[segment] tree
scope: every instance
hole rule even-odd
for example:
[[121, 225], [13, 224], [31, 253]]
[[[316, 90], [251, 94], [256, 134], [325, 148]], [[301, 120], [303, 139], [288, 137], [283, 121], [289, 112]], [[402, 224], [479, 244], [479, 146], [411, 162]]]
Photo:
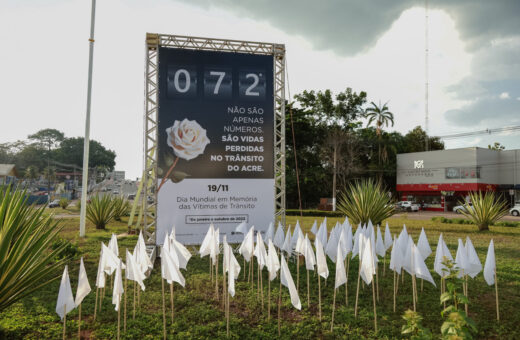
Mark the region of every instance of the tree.
[[31, 183], [36, 179], [39, 177], [39, 170], [36, 166], [30, 165], [32, 166], [28, 166], [25, 171], [25, 176], [23, 176], [31, 182]]
[[42, 148], [49, 150], [57, 148], [61, 142], [65, 139], [64, 133], [58, 130], [54, 129], [44, 129], [28, 136], [28, 139], [33, 141]]
[[[426, 133], [419, 125], [412, 130], [409, 131], [405, 136], [406, 149], [402, 151], [408, 153], [413, 152], [419, 152], [426, 151], [424, 142], [426, 138]], [[439, 137], [428, 136], [429, 151], [440, 150], [444, 150], [445, 148], [444, 144]]]
[[[384, 146], [382, 153], [381, 146], [381, 137], [383, 126], [389, 127], [390, 123], [393, 128], [394, 122], [394, 118], [393, 113], [390, 112], [386, 103], [382, 105], [379, 102], [379, 106], [372, 102], [369, 104], [373, 106], [366, 108], [364, 115], [368, 120], [367, 127], [374, 123], [376, 127], [376, 133], [378, 137], [378, 164], [380, 169], [382, 161], [387, 160], [387, 156], [386, 151]], [[380, 180], [382, 177], [382, 173], [380, 173]]]
[[[81, 168], [83, 164], [83, 137], [75, 137], [71, 138], [66, 138], [61, 142], [60, 146], [56, 151], [56, 160], [62, 163], [75, 165], [79, 168]], [[94, 140], [90, 140], [89, 149], [89, 167], [95, 168], [98, 167], [105, 168], [110, 171], [114, 170], [116, 153], [114, 151], [106, 149], [102, 144]]]
[[337, 172], [338, 164], [342, 142], [338, 138], [346, 132], [360, 126], [358, 119], [363, 112], [361, 108], [366, 102], [366, 93], [362, 91], [358, 94], [348, 87], [344, 92], [340, 92], [334, 97], [330, 90], [320, 91], [305, 91], [301, 94], [295, 96], [299, 104], [304, 111], [311, 112], [315, 120], [316, 125], [326, 129], [328, 132], [328, 137], [325, 145], [331, 154], [332, 162], [332, 173], [333, 177], [332, 190], [333, 209], [335, 212], [336, 206], [336, 194]]
[[502, 143], [496, 142], [495, 141], [493, 145], [488, 145], [488, 149], [499, 151], [501, 151], [505, 149], [505, 146], [504, 146], [500, 144]]

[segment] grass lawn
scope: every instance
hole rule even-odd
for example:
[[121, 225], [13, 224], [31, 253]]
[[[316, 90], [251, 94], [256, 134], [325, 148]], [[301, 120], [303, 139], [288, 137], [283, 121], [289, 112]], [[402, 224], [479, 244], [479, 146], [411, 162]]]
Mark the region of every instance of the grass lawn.
[[[410, 275], [405, 275], [404, 285], [400, 285], [397, 300], [397, 313], [393, 313], [393, 274], [389, 269], [384, 276], [382, 266], [379, 272], [380, 301], [377, 306], [379, 332], [375, 335], [373, 328], [372, 287], [360, 289], [358, 318], [353, 318], [358, 261], [356, 256], [350, 263], [348, 287], [348, 305], [346, 305], [344, 285], [337, 292], [334, 332], [330, 332], [331, 306], [333, 294], [334, 266], [329, 260], [330, 275], [326, 284], [322, 279], [322, 297], [323, 319], [321, 323], [317, 317], [318, 291], [317, 275], [310, 273], [311, 307], [307, 306], [306, 267], [300, 266], [299, 288], [302, 310], [298, 311], [291, 306], [287, 289], [283, 288], [282, 323], [282, 339], [360, 339], [364, 338], [401, 339], [400, 331], [404, 321], [401, 316], [405, 310], [412, 307]], [[408, 219], [404, 217], [388, 219], [392, 233], [399, 233], [404, 222], [416, 243], [422, 226], [425, 228], [433, 253], [426, 261], [438, 286], [440, 279], [433, 271], [433, 260], [438, 237], [441, 232], [455, 258], [457, 239], [469, 235], [484, 265], [489, 241], [494, 238], [497, 262], [501, 322], [496, 322], [494, 286], [487, 286], [481, 274], [469, 282], [469, 315], [475, 320], [478, 330], [475, 339], [520, 339], [520, 228], [494, 227], [488, 232], [477, 232], [476, 226], [452, 224]], [[215, 296], [215, 289], [208, 272], [208, 259], [193, 255], [185, 275], [187, 287], [175, 286], [175, 317], [172, 324], [169, 312], [169, 294], [166, 302], [168, 337], [174, 339], [204, 339], [227, 338], [224, 310]], [[94, 321], [95, 280], [101, 241], [108, 242], [112, 233], [121, 234], [127, 231], [125, 220], [110, 223], [106, 230], [97, 230], [91, 225], [87, 224], [87, 239], [78, 238], [79, 218], [62, 219], [63, 230], [61, 237], [77, 245], [80, 252], [68, 265], [74, 295], [76, 290], [80, 255], [84, 259], [92, 291], [82, 303], [82, 337], [94, 339], [114, 339], [117, 331], [117, 314], [111, 303], [111, 291], [108, 287], [98, 319]], [[59, 279], [0, 313], [0, 339], [59, 339], [62, 335], [62, 323], [55, 311]], [[243, 278], [243, 271], [237, 283], [235, 297], [231, 299], [231, 339], [265, 339], [278, 337], [276, 299], [280, 282], [276, 278], [271, 285], [271, 320], [267, 320], [267, 301], [263, 306], [257, 298], [255, 269], [255, 290]], [[162, 305], [159, 260], [157, 260], [152, 275], [145, 281], [146, 291], [141, 294], [141, 304], [134, 321], [132, 317], [133, 283], [129, 284], [127, 332], [122, 334], [122, 339], [162, 339]], [[439, 289], [426, 282], [422, 292], [418, 280], [419, 298], [417, 310], [424, 318], [423, 323], [438, 339], [442, 322], [440, 314]], [[67, 315], [67, 338], [77, 338], [78, 314], [77, 309]], [[127, 248], [133, 250], [137, 237], [133, 235], [119, 238], [120, 255]], [[309, 230], [315, 218], [306, 217], [299, 219], [304, 232]], [[263, 277], [264, 299], [267, 300], [267, 273], [264, 269]], [[290, 266], [296, 284], [296, 263], [291, 261]], [[329, 230], [340, 219], [328, 218]], [[287, 223], [294, 225], [297, 217], [287, 217]], [[242, 258], [237, 256], [239, 263], [243, 265]]]

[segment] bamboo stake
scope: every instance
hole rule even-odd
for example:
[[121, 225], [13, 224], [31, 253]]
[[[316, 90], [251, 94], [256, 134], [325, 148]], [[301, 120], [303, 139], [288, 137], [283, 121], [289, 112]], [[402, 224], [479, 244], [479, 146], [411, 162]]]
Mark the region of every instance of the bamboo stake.
[[81, 339], [81, 305], [82, 305], [80, 302], [79, 307], [79, 311], [78, 328], [78, 339]]
[[260, 266], [258, 262], [257, 264], [257, 301], [259, 300], [260, 290]]
[[[466, 290], [465, 294], [467, 299], [469, 300], [468, 287], [468, 275], [465, 275], [465, 284]], [[468, 314], [468, 305], [466, 302], [465, 306], [465, 310], [467, 316]]]
[[308, 305], [308, 309], [310, 309], [310, 291], [309, 276], [309, 272], [310, 271], [306, 270], [307, 274], [307, 297]]
[[349, 258], [347, 253], [346, 266], [346, 274], [347, 280], [345, 284], [345, 293], [346, 305], [348, 308], [348, 284], [349, 272], [349, 268], [350, 256]]
[[140, 309], [140, 297], [141, 293], [140, 289], [137, 289], [137, 307], [139, 311]]
[[244, 267], [243, 274], [243, 278], [245, 281], [245, 276], [246, 274], [245, 275], [246, 271], [245, 268], [246, 264], [245, 266], [246, 260], [245, 262], [245, 257], [243, 257], [243, 269]]
[[136, 283], [134, 280], [134, 284], [133, 301], [133, 320], [135, 320], [136, 300]]
[[355, 305], [355, 318], [357, 318], [358, 304], [359, 291], [360, 283], [360, 277], [361, 263], [361, 259], [359, 259], [359, 266], [357, 282], [356, 296]]
[[396, 273], [394, 270], [393, 277], [393, 311], [395, 314], [396, 310]]
[[63, 326], [63, 340], [67, 339], [66, 338], [66, 304], [64, 305], [64, 309]]
[[318, 277], [319, 296], [319, 319], [321, 322], [322, 318], [321, 301], [321, 283], [320, 276], [319, 274], [317, 275]]
[[98, 298], [98, 294], [99, 288], [96, 287], [96, 291], [95, 304], [94, 317], [94, 321], [96, 320], [97, 312]]
[[262, 312], [264, 308], [264, 299], [263, 282], [263, 272], [261, 268], [259, 275], [260, 277], [260, 284], [261, 296], [262, 308]]
[[270, 283], [271, 281], [269, 277], [268, 279], [268, 320], [270, 320], [271, 304], [271, 294]]
[[385, 276], [386, 268], [386, 251], [384, 257], [383, 273], [383, 277]]
[[416, 312], [416, 298], [415, 289], [416, 291], [415, 284], [415, 275], [412, 275], [412, 286], [413, 300], [413, 304], [414, 312]]
[[218, 266], [219, 262], [218, 260], [219, 256], [217, 253], [216, 257], [215, 270], [215, 294], [217, 301], [219, 300], [219, 296], [218, 281]]
[[250, 261], [251, 265], [251, 290], [255, 289], [254, 288], [254, 263], [253, 258], [252, 256]]
[[163, 318], [163, 338], [166, 339], [166, 325], [165, 306], [165, 301], [164, 284], [164, 280], [161, 276], [162, 294], [162, 300]]
[[424, 281], [421, 277], [421, 292], [423, 292], [423, 281]]
[[105, 288], [103, 287], [102, 289], [101, 287], [102, 293], [100, 297], [99, 308], [100, 313], [102, 308], [102, 303], [104, 296], [105, 292]]
[[[120, 311], [121, 309], [119, 306], [118, 311], [118, 318], [117, 333], [117, 340], [121, 339], [120, 338], [120, 313], [121, 315]], [[120, 298], [119, 296], [118, 298]]]
[[495, 283], [496, 301], [496, 307], [497, 317], [497, 321], [499, 321], [499, 303], [498, 292], [498, 288], [497, 275], [495, 270]]
[[297, 254], [297, 282], [296, 289], [299, 295], [299, 277], [300, 269], [299, 271], [300, 265], [300, 256], [301, 255]]
[[125, 275], [125, 280], [124, 297], [124, 333], [126, 333], [126, 328], [127, 310], [127, 281], [126, 272]]
[[395, 291], [396, 289], [396, 294], [398, 294], [399, 282], [399, 273], [396, 273], [396, 286]]
[[251, 259], [249, 260], [248, 271], [248, 278], [247, 282], [249, 283], [250, 282], [251, 272]]
[[222, 305], [225, 310], [226, 307], [226, 290], [227, 292], [226, 276], [227, 276], [225, 271], [224, 262], [222, 267], [223, 271], [223, 278], [222, 285], [223, 289], [222, 300]]
[[373, 300], [374, 316], [374, 322], [375, 330], [376, 334], [378, 332], [377, 319], [376, 301], [375, 287], [372, 281]]
[[170, 293], [171, 311], [171, 319], [173, 325], [174, 319], [174, 289], [173, 280], [171, 284], [170, 282]]
[[210, 277], [212, 283], [213, 281], [213, 266], [212, 264], [211, 257], [209, 257], [209, 265]]
[[[282, 290], [281, 275], [281, 271], [280, 274], [280, 285], [279, 290], [278, 307], [278, 336], [282, 335], [281, 334], [281, 300]], [[321, 321], [321, 318], [320, 319]]]
[[230, 314], [229, 312], [230, 296], [228, 292], [226, 301], [227, 309], [226, 307], [227, 321], [226, 325], [227, 333], [228, 338], [230, 334], [229, 328], [229, 324]]
[[330, 331], [332, 332], [333, 331], [334, 317], [335, 308], [336, 292], [337, 288], [334, 288], [333, 300], [332, 309], [331, 327]]
[[[441, 277], [441, 296], [445, 291], [445, 281], [443, 277]], [[442, 303], [444, 304], [444, 310], [446, 307], [446, 302]]]
[[379, 302], [379, 288], [378, 277], [378, 273], [379, 269], [377, 267], [376, 271], [376, 275], [375, 273], [376, 279], [376, 290], [377, 302]]

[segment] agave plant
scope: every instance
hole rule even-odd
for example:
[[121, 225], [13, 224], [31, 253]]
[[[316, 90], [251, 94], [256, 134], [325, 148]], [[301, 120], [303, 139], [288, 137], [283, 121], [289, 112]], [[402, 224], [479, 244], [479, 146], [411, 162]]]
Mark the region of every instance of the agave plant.
[[114, 217], [115, 210], [113, 200], [109, 195], [97, 195], [91, 197], [86, 209], [86, 216], [89, 221], [94, 224], [97, 229], [105, 229], [106, 224], [108, 224]]
[[360, 223], [365, 224], [370, 220], [375, 224], [381, 224], [382, 221], [392, 216], [395, 212], [395, 208], [390, 195], [383, 187], [381, 182], [370, 179], [363, 179], [350, 184], [346, 192], [341, 193], [338, 205], [338, 210], [345, 214], [352, 222], [356, 224]]
[[59, 204], [62, 209], [66, 209], [70, 203], [70, 201], [66, 198], [62, 198], [59, 200]]
[[481, 191], [470, 193], [471, 207], [468, 202], [464, 204], [464, 208], [459, 211], [479, 227], [479, 231], [489, 230], [489, 225], [492, 225], [508, 213], [506, 203], [504, 200], [500, 200], [494, 192], [488, 192], [484, 193]]
[[120, 197], [113, 198], [114, 210], [114, 217], [113, 217], [116, 221], [120, 221], [122, 216], [124, 216], [128, 214], [130, 208], [130, 204], [128, 200], [122, 196], [118, 196]]
[[61, 229], [58, 224], [52, 217], [43, 215], [45, 206], [38, 208], [28, 205], [26, 191], [14, 190], [10, 187], [0, 187], [0, 311], [43, 286], [59, 278], [60, 274], [58, 270], [66, 259], [57, 261], [67, 243], [52, 249], [52, 245], [58, 238], [58, 234]]

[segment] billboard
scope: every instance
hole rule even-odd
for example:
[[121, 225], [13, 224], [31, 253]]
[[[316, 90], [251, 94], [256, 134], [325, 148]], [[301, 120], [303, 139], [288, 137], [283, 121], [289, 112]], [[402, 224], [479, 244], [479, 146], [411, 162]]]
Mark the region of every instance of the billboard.
[[156, 243], [162, 244], [165, 234], [175, 226], [177, 239], [186, 244], [201, 244], [209, 224], [213, 223], [231, 242], [241, 240], [243, 236], [232, 233], [237, 224], [244, 222], [258, 230], [265, 230], [274, 219], [275, 210], [274, 155], [274, 68], [272, 55], [263, 55], [160, 47], [158, 53], [158, 126]]

